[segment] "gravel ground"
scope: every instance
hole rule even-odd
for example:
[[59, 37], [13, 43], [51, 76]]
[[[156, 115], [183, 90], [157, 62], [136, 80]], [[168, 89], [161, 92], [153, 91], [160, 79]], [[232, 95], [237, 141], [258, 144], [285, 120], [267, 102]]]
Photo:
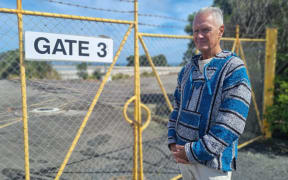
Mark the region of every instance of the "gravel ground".
[[[99, 82], [79, 81], [44, 81], [27, 82], [29, 126], [30, 162], [31, 180], [49, 180], [54, 178], [83, 119], [99, 85]], [[75, 149], [61, 179], [90, 180], [103, 180], [131, 179], [132, 167], [133, 132], [131, 126], [123, 119], [122, 108], [124, 104], [133, 94], [133, 83], [130, 79], [123, 81], [112, 81], [107, 84]], [[2, 80], [0, 84], [0, 127], [0, 180], [24, 180], [23, 134], [21, 121], [16, 120], [21, 118], [21, 98], [19, 81], [12, 81]], [[272, 139], [267, 141], [257, 141], [247, 146], [239, 151], [237, 171], [233, 173], [233, 180], [247, 180], [251, 179], [272, 180], [288, 180], [288, 140]], [[143, 143], [144, 171], [146, 179], [156, 180], [166, 180], [178, 175], [179, 171], [166, 145], [166, 123], [160, 120], [158, 116], [152, 116], [152, 122], [144, 132], [143, 137]], [[160, 101], [164, 101], [159, 94], [160, 90], [154, 78], [141, 78], [143, 103], [152, 108]], [[175, 75], [161, 77], [168, 94], [172, 94], [175, 85]], [[59, 107], [60, 111], [56, 113], [37, 114], [32, 110], [40, 107]], [[2, 127], [10, 122], [15, 123], [8, 126]], [[134, 114], [128, 111], [128, 116]], [[146, 119], [144, 112], [142, 119]]]
[[267, 140], [260, 140], [253, 143], [245, 147], [239, 151], [238, 158], [237, 171], [233, 173], [233, 180], [288, 180], [288, 139], [280, 139], [274, 138]]

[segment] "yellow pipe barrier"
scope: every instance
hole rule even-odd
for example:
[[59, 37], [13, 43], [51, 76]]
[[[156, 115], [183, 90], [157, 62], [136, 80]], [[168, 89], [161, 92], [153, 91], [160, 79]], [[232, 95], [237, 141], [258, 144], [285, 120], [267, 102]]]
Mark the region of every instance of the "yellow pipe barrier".
[[[9, 123], [17, 120], [20, 119], [22, 120], [22, 118], [15, 118], [11, 119], [7, 119], [7, 120], [0, 119], [0, 123], [3, 123], [8, 122]], [[0, 115], [1, 116], [3, 113], [0, 114]], [[4, 116], [5, 116], [5, 115], [4, 114]]]
[[58, 18], [71, 19], [78, 20], [93, 21], [110, 23], [125, 24], [134, 24], [134, 22], [132, 21], [119, 20], [111, 19], [99, 18], [93, 17], [79, 16], [62, 14], [50, 13], [33, 11], [29, 11], [20, 9], [14, 9], [4, 8], [0, 8], [0, 12], [7, 13], [11, 13], [27, 15], [39, 16], [50, 17]]
[[[142, 135], [141, 128], [140, 126], [142, 122], [141, 119], [141, 110], [140, 85], [139, 56], [138, 34], [138, 0], [134, 0], [134, 25], [135, 23], [134, 30], [134, 92], [136, 97], [135, 101], [134, 114], [135, 121], [137, 122], [134, 127], [134, 135], [135, 139], [134, 146], [134, 161], [133, 174], [133, 178], [134, 180], [138, 179], [143, 180], [144, 177], [143, 172], [143, 164], [142, 143]], [[138, 167], [138, 162], [139, 164], [139, 170]]]
[[62, 174], [65, 167], [69, 160], [72, 153], [75, 148], [82, 133], [93, 110], [103, 90], [104, 86], [106, 83], [110, 75], [113, 68], [117, 61], [121, 51], [132, 29], [133, 25], [130, 25], [122, 41], [121, 41], [119, 49], [118, 49], [116, 54], [114, 57], [113, 61], [104, 77], [104, 78], [89, 108], [79, 129], [65, 158], [62, 164], [61, 165], [59, 170], [55, 178], [55, 180], [59, 180], [59, 179]]
[[146, 110], [147, 114], [147, 119], [145, 123], [143, 125], [139, 124], [136, 122], [130, 119], [129, 118], [126, 112], [127, 112], [127, 110], [128, 106], [131, 102], [136, 100], [136, 96], [134, 96], [130, 98], [125, 104], [123, 110], [123, 114], [125, 119], [129, 124], [133, 124], [133, 121], [136, 125], [141, 126], [141, 131], [142, 131], [147, 128], [151, 120], [151, 112], [147, 106], [141, 103], [140, 106], [144, 108]]
[[55, 98], [52, 98], [46, 101], [43, 101], [38, 103], [32, 104], [28, 107], [31, 107], [29, 108], [36, 107], [38, 106], [38, 107], [47, 103], [55, 101], [55, 102], [59, 99]]
[[239, 41], [254, 42], [264, 42], [267, 40], [265, 39], [259, 39], [245, 38], [239, 38]]
[[182, 176], [181, 174], [180, 174], [176, 176], [171, 179], [172, 180], [178, 180], [183, 177]]
[[[263, 39], [259, 39], [245, 38], [239, 38], [239, 41], [248, 42], [264, 42], [267, 40]], [[236, 38], [222, 37], [221, 40], [232, 41], [234, 41], [238, 39]]]
[[[145, 37], [149, 37], [166, 38], [183, 39], [193, 39], [193, 36], [185, 35], [177, 35], [161, 34], [144, 33], [139, 33], [140, 36]], [[240, 41], [244, 41], [259, 42], [264, 42], [267, 40], [263, 39], [259, 39], [245, 38], [239, 38]], [[221, 40], [231, 41], [235, 41], [236, 39], [237, 38], [223, 37], [222, 36]]]
[[162, 38], [168, 38], [183, 39], [193, 39], [193, 36], [183, 35], [173, 35], [163, 34], [159, 34], [143, 33], [139, 33], [139, 36], [153, 37]]
[[139, 35], [139, 39], [145, 52], [147, 58], [154, 74], [155, 74], [157, 81], [165, 98], [167, 104], [171, 112], [173, 109], [173, 108], [167, 94], [165, 89], [157, 72], [154, 64], [150, 55], [149, 54], [148, 50], [141, 35]]
[[262, 134], [261, 136], [259, 136], [250, 140], [243, 143], [239, 145], [238, 144], [238, 149], [240, 149], [258, 140], [262, 138], [263, 138]]
[[151, 112], [149, 108], [144, 104], [141, 103], [141, 107], [142, 107], [146, 110], [147, 114], [147, 119], [145, 123], [141, 126], [141, 132], [145, 130], [147, 128], [151, 121]]
[[236, 41], [235, 39], [236, 43], [236, 50], [235, 50], [237, 55], [239, 56], [239, 48], [240, 44], [239, 37], [240, 36], [239, 31], [239, 25], [236, 25]]
[[[254, 89], [252, 86], [251, 91], [252, 99], [256, 113], [257, 118], [258, 122], [259, 125], [262, 133], [263, 133], [263, 127], [259, 111], [257, 102], [255, 96], [255, 94], [253, 90]], [[250, 80], [250, 75], [248, 69], [247, 63], [244, 53], [243, 48], [241, 43], [239, 41], [240, 53], [243, 60], [247, 70], [248, 77]]]
[[[265, 63], [264, 86], [264, 92], [263, 109], [264, 114], [266, 111], [267, 106], [269, 106], [273, 105], [274, 86], [275, 72], [276, 61], [277, 41], [277, 29], [267, 29], [266, 32], [266, 40], [267, 38], [266, 45]], [[269, 138], [272, 136], [269, 125], [266, 119], [264, 119], [263, 124], [263, 129], [265, 136], [265, 138]]]
[[134, 123], [133, 122], [133, 120], [129, 119], [129, 118], [126, 112], [127, 112], [128, 105], [137, 98], [135, 97], [137, 96], [132, 96], [125, 104], [123, 110], [123, 115], [125, 120], [130, 124]]
[[[17, 120], [10, 122], [0, 126], [0, 129], [3, 128], [7, 127], [21, 121], [23, 119], [19, 118]], [[1, 122], [2, 122], [2, 121], [1, 120]]]
[[232, 47], [231, 51], [234, 52], [236, 47], [237, 41], [235, 40]]
[[[18, 26], [19, 46], [19, 52], [20, 66], [21, 84], [22, 104], [22, 113], [23, 123], [24, 143], [25, 165], [25, 180], [30, 180], [30, 174], [29, 155], [29, 145], [28, 122], [27, 105], [27, 101], [26, 82], [25, 69], [23, 53], [23, 20], [22, 15], [19, 11], [17, 14], [18, 22]], [[17, 10], [20, 11], [22, 10], [22, 2], [21, 0], [17, 0]]]

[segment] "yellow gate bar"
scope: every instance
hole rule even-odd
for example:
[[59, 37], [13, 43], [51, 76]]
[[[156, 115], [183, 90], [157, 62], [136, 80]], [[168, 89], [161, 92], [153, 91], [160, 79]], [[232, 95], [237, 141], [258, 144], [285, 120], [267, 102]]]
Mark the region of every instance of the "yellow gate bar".
[[246, 146], [258, 140], [263, 138], [262, 134], [261, 136], [256, 137], [239, 145], [238, 144], [238, 149], [244, 148]]
[[[136, 179], [143, 180], [144, 177], [143, 172], [143, 164], [142, 143], [142, 134], [141, 127], [140, 127], [142, 123], [141, 116], [141, 106], [140, 85], [139, 56], [138, 34], [138, 0], [134, 0], [134, 24], [135, 22], [134, 31], [134, 82], [134, 92], [136, 97], [135, 101], [134, 114], [135, 121], [137, 122], [136, 126], [134, 123], [134, 132], [136, 140], [135, 145], [135, 150], [138, 153], [139, 157], [134, 157], [134, 163], [136, 163], [133, 169], [133, 179], [136, 180]], [[138, 149], [136, 149], [137, 147], [137, 142], [138, 144]], [[139, 162], [139, 166], [138, 168], [138, 164]]]
[[265, 39], [259, 39], [255, 38], [257, 39], [247, 38], [239, 38], [240, 41], [253, 42], [264, 42], [267, 40]]
[[150, 55], [149, 54], [148, 50], [141, 35], [140, 34], [139, 38], [145, 52], [147, 58], [149, 62], [153, 72], [155, 75], [158, 83], [165, 98], [167, 104], [171, 112], [173, 109], [173, 108], [170, 101], [168, 97], [165, 89], [157, 72], [154, 64], [152, 60]]
[[114, 57], [113, 61], [104, 77], [103, 81], [102, 81], [98, 90], [90, 106], [78, 131], [66, 156], [62, 164], [61, 165], [59, 170], [55, 178], [55, 180], [59, 180], [59, 179], [62, 174], [65, 167], [69, 160], [72, 153], [75, 148], [82, 133], [93, 110], [99, 98], [108, 79], [114, 66], [117, 61], [121, 51], [132, 29], [133, 25], [130, 25], [125, 35], [115, 56]]
[[183, 39], [193, 39], [193, 36], [183, 35], [173, 35], [163, 34], [159, 34], [143, 33], [139, 33], [139, 36], [153, 37], [164, 38], [168, 38]]
[[[263, 132], [263, 125], [261, 120], [260, 113], [258, 107], [257, 101], [256, 100], [254, 91], [252, 86], [251, 84], [251, 88], [252, 102], [253, 102], [256, 113], [258, 123], [260, 127], [262, 134]], [[248, 69], [247, 63], [244, 53], [243, 48], [241, 43], [239, 41], [240, 53], [246, 67], [247, 71], [248, 78], [250, 79], [250, 75]]]
[[[184, 39], [193, 39], [193, 36], [185, 35], [176, 35], [162, 34], [146, 33], [139, 33], [140, 36], [149, 37], [166, 38]], [[259, 42], [264, 42], [267, 40], [263, 39], [259, 39], [255, 38], [257, 39], [247, 38], [239, 38], [240, 41], [244, 41]], [[235, 41], [236, 39], [237, 38], [227, 37], [222, 37], [221, 40], [230, 41]]]
[[[239, 36], [240, 38], [239, 29], [240, 29], [238, 24], [237, 26], [236, 24], [236, 50], [235, 51], [237, 52], [235, 52], [239, 57], [239, 51], [240, 45]], [[248, 69], [246, 65], [247, 71]]]
[[[22, 15], [21, 13], [17, 13], [18, 21], [18, 25], [19, 45], [19, 55], [20, 63], [21, 83], [22, 103], [22, 114], [23, 122], [24, 140], [24, 144], [25, 164], [25, 178], [26, 180], [30, 180], [30, 175], [29, 156], [29, 143], [28, 124], [27, 105], [27, 101], [26, 82], [25, 69], [23, 53], [23, 22]], [[17, 9], [20, 10], [22, 9], [22, 2], [21, 0], [17, 0]]]
[[[265, 113], [266, 111], [267, 106], [269, 106], [273, 105], [274, 86], [275, 72], [276, 59], [277, 41], [277, 29], [272, 29], [268, 28], [266, 31], [266, 40], [267, 38], [266, 45], [265, 64], [265, 65], [264, 92], [263, 112]], [[265, 134], [265, 138], [270, 138], [271, 136], [271, 132], [269, 126], [269, 125], [266, 119], [264, 119], [263, 124], [263, 130]]]
[[92, 17], [80, 16], [61, 14], [54, 13], [40, 12], [34, 11], [30, 11], [19, 9], [18, 9], [0, 8], [0, 12], [7, 13], [11, 13], [28, 15], [41, 16], [59, 18], [69, 19], [80, 20], [92, 21], [103, 22], [111, 23], [126, 24], [134, 24], [134, 22], [132, 21], [119, 20], [111, 19], [100, 18]]
[[235, 40], [232, 47], [231, 51], [234, 52], [236, 47], [237, 41]]

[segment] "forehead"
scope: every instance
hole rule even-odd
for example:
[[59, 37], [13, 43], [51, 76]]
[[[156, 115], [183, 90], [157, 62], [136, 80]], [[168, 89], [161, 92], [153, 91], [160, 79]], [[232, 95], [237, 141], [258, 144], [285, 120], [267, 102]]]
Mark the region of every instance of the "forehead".
[[216, 22], [214, 17], [211, 13], [207, 12], [205, 13], [201, 13], [196, 16], [195, 17], [193, 23], [193, 28], [205, 27], [209, 26], [210, 27], [216, 27]]

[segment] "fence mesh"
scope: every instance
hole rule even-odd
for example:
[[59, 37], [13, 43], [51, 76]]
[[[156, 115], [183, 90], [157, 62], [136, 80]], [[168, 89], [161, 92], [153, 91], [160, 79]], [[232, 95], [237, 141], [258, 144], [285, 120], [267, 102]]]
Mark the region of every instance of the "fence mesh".
[[241, 42], [246, 59], [251, 85], [255, 95], [256, 103], [255, 103], [251, 100], [250, 110], [248, 116], [245, 128], [245, 132], [244, 133], [241, 137], [240, 139], [240, 143], [249, 140], [254, 137], [261, 135], [261, 130], [259, 126], [257, 114], [256, 109], [256, 104], [257, 106], [260, 114], [260, 118], [262, 121], [263, 117], [263, 101], [264, 77], [265, 55], [265, 42]]
[[[98, 89], [102, 78], [111, 64], [84, 63], [86, 68], [79, 69], [81, 62], [72, 63], [66, 62], [53, 62], [49, 61], [37, 62], [25, 61], [27, 81], [27, 97], [28, 113], [30, 166], [31, 178], [54, 178], [60, 167]], [[133, 156], [133, 134], [132, 129], [122, 116], [123, 104], [134, 94], [134, 82], [129, 79], [120, 79], [107, 82], [103, 91], [80, 138], [72, 155], [60, 179], [109, 179], [120, 176], [131, 176], [133, 166], [132, 162]], [[24, 178], [23, 127], [22, 129], [21, 86], [19, 76], [19, 59], [18, 40], [17, 17], [13, 15], [0, 13], [1, 23], [0, 33], [2, 34], [1, 39], [1, 128], [1, 175], [0, 179], [10, 178], [15, 179]], [[108, 36], [114, 40], [114, 56], [128, 28], [128, 25], [94, 22], [23, 15], [23, 22], [24, 31], [31, 31], [88, 36]], [[133, 36], [130, 35], [120, 55], [118, 62], [123, 63], [128, 55], [133, 53]], [[111, 73], [117, 78], [120, 71]]]
[[8, 177], [15, 177], [18, 172], [24, 172], [24, 160], [23, 156], [24, 152], [23, 138], [22, 117], [22, 108], [21, 104], [22, 100], [21, 95], [21, 85], [18, 81], [13, 79], [9, 80], [7, 78], [12, 71], [14, 74], [19, 72], [19, 66], [17, 67], [20, 58], [17, 59], [18, 52], [13, 51], [12, 52], [10, 48], [18, 42], [18, 33], [16, 23], [17, 25], [17, 18], [15, 15], [5, 14], [0, 13], [0, 53], [0, 74], [1, 78], [0, 83], [0, 144], [1, 142], [0, 151], [0, 166], [1, 170], [0, 179], [4, 179]]
[[[155, 77], [145, 77], [141, 76], [141, 101], [151, 108], [152, 116], [152, 120], [151, 125], [144, 132], [143, 138], [144, 138], [143, 150], [144, 162], [144, 175], [149, 179], [167, 179], [173, 177], [179, 173], [176, 162], [173, 159], [170, 152], [167, 147], [167, 129], [166, 125], [168, 121], [168, 116], [170, 112]], [[183, 49], [185, 50], [190, 40], [188, 39], [183, 39], [148, 37], [144, 37], [144, 41], [152, 58], [162, 53], [166, 58], [167, 62], [166, 69], [171, 68], [164, 74], [159, 74], [164, 87], [171, 102], [173, 101], [173, 94], [176, 86], [177, 78], [177, 74], [180, 70], [184, 55]], [[265, 58], [265, 42], [241, 42], [244, 50], [251, 82], [255, 95], [258, 108], [261, 113], [263, 97], [264, 72]], [[240, 139], [240, 144], [261, 135], [260, 127], [258, 122], [256, 113], [253, 102], [251, 101], [250, 111], [247, 119], [247, 123], [243, 134]], [[222, 41], [221, 43], [222, 49], [231, 50], [233, 46], [233, 41]], [[260, 116], [262, 120], [262, 112]], [[154, 137], [151, 139], [147, 138], [149, 137]]]

